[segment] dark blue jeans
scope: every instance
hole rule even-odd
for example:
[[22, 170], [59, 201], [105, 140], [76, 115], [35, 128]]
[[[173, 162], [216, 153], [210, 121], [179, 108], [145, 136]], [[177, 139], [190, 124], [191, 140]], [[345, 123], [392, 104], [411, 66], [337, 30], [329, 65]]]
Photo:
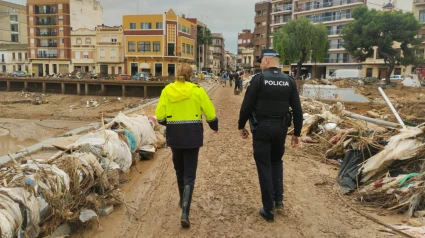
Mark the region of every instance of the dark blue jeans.
[[260, 121], [256, 129], [253, 134], [253, 143], [254, 157], [256, 164], [259, 180], [261, 191], [263, 207], [266, 211], [270, 211], [274, 209], [274, 201], [283, 201], [283, 194], [284, 190], [283, 185], [283, 164], [282, 157], [284, 156], [286, 135], [288, 129], [285, 121], [278, 120], [274, 121]]
[[196, 174], [198, 162], [199, 148], [185, 149], [172, 148], [172, 155], [174, 167], [176, 173], [178, 185], [179, 187], [183, 187], [187, 185], [194, 186], [196, 178]]

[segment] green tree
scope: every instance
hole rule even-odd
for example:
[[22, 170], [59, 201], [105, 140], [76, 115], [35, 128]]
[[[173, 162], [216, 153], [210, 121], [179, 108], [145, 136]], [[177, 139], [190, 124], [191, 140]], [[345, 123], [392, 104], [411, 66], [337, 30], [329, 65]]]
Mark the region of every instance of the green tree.
[[359, 6], [354, 9], [352, 15], [354, 19], [345, 26], [342, 33], [342, 37], [344, 41], [344, 47], [348, 53], [359, 60], [364, 61], [368, 58], [374, 56], [374, 48], [376, 48], [378, 55], [383, 58], [387, 69], [386, 83], [390, 85], [390, 77], [394, 69], [395, 65], [400, 65], [407, 66], [412, 64], [416, 64], [421, 61], [416, 55], [416, 50], [419, 45], [421, 40], [416, 38], [421, 28], [420, 22], [416, 19], [412, 13], [404, 13], [401, 11], [378, 11], [374, 9], [370, 9], [366, 6]]
[[290, 20], [287, 24], [276, 32], [275, 32], [273, 40], [274, 49], [281, 55], [281, 62], [297, 62], [297, 68], [296, 79], [299, 79], [302, 66], [306, 61], [310, 59], [315, 62], [322, 62], [326, 56], [329, 48], [328, 33], [327, 28], [322, 24], [313, 24], [310, 19], [303, 17], [294, 20]]
[[197, 30], [197, 41], [198, 45], [211, 45], [212, 43], [212, 35], [210, 29], [206, 28], [208, 27], [202, 28], [204, 27], [198, 27]]

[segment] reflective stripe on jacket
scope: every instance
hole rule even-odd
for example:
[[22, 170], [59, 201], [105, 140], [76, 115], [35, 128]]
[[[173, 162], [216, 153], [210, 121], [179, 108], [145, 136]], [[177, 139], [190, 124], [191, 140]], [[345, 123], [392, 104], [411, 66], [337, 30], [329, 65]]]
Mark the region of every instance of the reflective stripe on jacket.
[[159, 123], [167, 126], [166, 131], [167, 146], [174, 148], [197, 148], [203, 146], [203, 135], [202, 114], [204, 114], [211, 129], [217, 131], [218, 129], [218, 120], [215, 113], [215, 109], [205, 90], [201, 87], [195, 84], [188, 82], [181, 82], [177, 81], [166, 86], [162, 92], [156, 110], [156, 116]]

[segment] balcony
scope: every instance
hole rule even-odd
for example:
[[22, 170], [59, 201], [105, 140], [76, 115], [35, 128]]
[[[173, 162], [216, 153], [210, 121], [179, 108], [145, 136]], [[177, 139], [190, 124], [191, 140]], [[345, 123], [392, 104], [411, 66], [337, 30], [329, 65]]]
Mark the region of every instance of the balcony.
[[347, 20], [351, 19], [351, 14], [340, 14], [342, 15], [326, 16], [328, 17], [318, 16], [313, 16], [307, 17], [314, 23], [325, 22], [338, 21], [343, 20]]
[[414, 0], [413, 3], [415, 5], [425, 5], [425, 0]]
[[222, 52], [220, 51], [214, 51], [213, 54], [220, 55], [222, 55]]
[[46, 14], [57, 14], [57, 11], [55, 10], [36, 10], [35, 13], [36, 14], [44, 15], [44, 14], [48, 15]]
[[351, 4], [364, 3], [364, 0], [337, 0], [333, 1], [324, 3], [314, 2], [302, 3], [304, 4], [300, 7], [296, 8], [294, 12], [297, 13], [316, 10], [329, 8], [334, 7], [349, 5]]
[[57, 55], [58, 54], [39, 54], [38, 53], [37, 58], [58, 58]]
[[343, 46], [343, 43], [337, 43], [335, 44], [330, 44], [330, 46], [329, 50], [345, 50]]
[[14, 62], [19, 62], [17, 63], [22, 62], [26, 61], [22, 58], [16, 58], [11, 60]]
[[289, 17], [287, 18], [282, 18], [274, 19], [271, 23], [272, 27], [274, 25], [280, 24], [284, 24], [291, 20], [293, 18]]
[[273, 8], [272, 10], [272, 14], [278, 13], [291, 12], [292, 12], [293, 7], [291, 6], [293, 5], [288, 5], [286, 6]]
[[340, 35], [342, 33], [342, 29], [338, 29], [340, 30], [330, 30], [328, 31], [328, 35]]
[[37, 44], [37, 47], [49, 48], [52, 47], [57, 47], [57, 43], [51, 43], [49, 44]]
[[73, 48], [95, 48], [95, 46], [93, 45], [72, 45]]
[[38, 32], [37, 31], [36, 36], [46, 37], [53, 36], [57, 36], [57, 32]]
[[122, 44], [119, 42], [97, 42], [97, 45], [117, 45], [118, 46]]
[[54, 26], [58, 23], [56, 21], [52, 21], [44, 22], [46, 21], [42, 21], [40, 22], [36, 22], [36, 25], [39, 26]]
[[341, 59], [333, 58], [325, 58], [324, 63], [356, 63], [353, 59], [345, 58]]

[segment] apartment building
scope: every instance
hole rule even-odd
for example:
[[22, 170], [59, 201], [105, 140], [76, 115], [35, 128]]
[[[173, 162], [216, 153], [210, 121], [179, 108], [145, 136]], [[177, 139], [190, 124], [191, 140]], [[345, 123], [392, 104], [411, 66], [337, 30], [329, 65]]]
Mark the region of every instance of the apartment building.
[[96, 68], [99, 70], [101, 77], [105, 77], [109, 75], [116, 75], [124, 73], [124, 55], [125, 51], [124, 46], [124, 34], [123, 27], [120, 26], [116, 27], [111, 27], [103, 25], [97, 27], [96, 32]]
[[79, 29], [71, 31], [71, 58], [73, 70], [74, 71], [85, 73], [89, 72], [93, 73], [97, 73], [96, 66], [96, 51], [97, 39], [96, 35], [97, 31], [85, 28], [81, 28]]
[[137, 15], [127, 15], [123, 16], [124, 41], [126, 46], [125, 49], [125, 73], [133, 75], [139, 72], [144, 72], [156, 76], [176, 76], [176, 67], [179, 62], [184, 62], [191, 63], [196, 70], [196, 65], [193, 65], [195, 58], [195, 44], [196, 24], [178, 15], [171, 9], [163, 14]]
[[213, 41], [212, 43], [213, 53], [213, 65], [212, 72], [216, 75], [220, 74], [221, 72], [225, 70], [227, 66], [225, 57], [226, 53], [225, 48], [225, 41], [222, 33], [212, 33], [212, 37]]
[[0, 44], [27, 44], [28, 40], [27, 35], [27, 19], [26, 8], [25, 6], [7, 2], [0, 0]]
[[[254, 48], [254, 55], [256, 59], [260, 57], [263, 49], [267, 49], [271, 47], [271, 28], [270, 28], [272, 4], [270, 0], [268, 1], [263, 1], [255, 3], [255, 16], [254, 20], [255, 26], [253, 34], [254, 34], [254, 38], [253, 42]], [[255, 72], [261, 71], [259, 63], [255, 63], [254, 66]]]
[[96, 26], [101, 25], [103, 20], [103, 9], [99, 1], [93, 0], [27, 0], [28, 30], [28, 52], [32, 68], [35, 72], [35, 76], [43, 76], [54, 73], [67, 73], [73, 71], [71, 33], [72, 29], [76, 30], [84, 28], [94, 30]]
[[246, 49], [249, 49], [254, 47], [253, 41], [254, 37], [254, 35], [250, 29], [245, 29], [240, 33], [238, 33], [238, 56], [237, 63], [239, 67], [243, 62], [242, 51]]
[[27, 44], [0, 44], [0, 73], [7, 74], [11, 73], [14, 71], [25, 71], [29, 72], [29, 63], [27, 51]]

